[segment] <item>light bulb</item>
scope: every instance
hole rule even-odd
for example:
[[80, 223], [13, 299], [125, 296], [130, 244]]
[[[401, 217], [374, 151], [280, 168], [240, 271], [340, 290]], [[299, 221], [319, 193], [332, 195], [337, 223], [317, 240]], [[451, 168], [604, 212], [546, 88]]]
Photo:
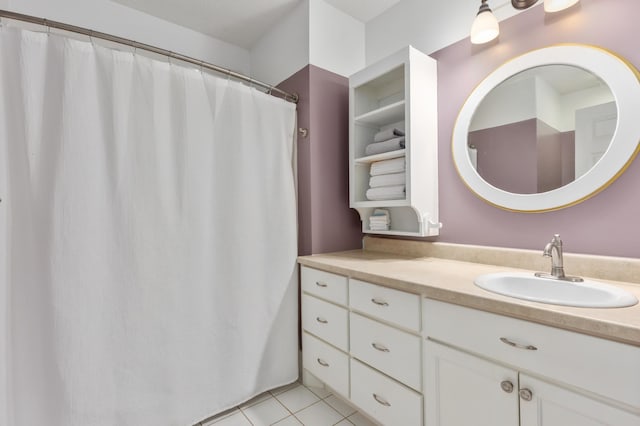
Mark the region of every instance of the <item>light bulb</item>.
[[481, 44], [486, 43], [496, 38], [499, 34], [499, 25], [497, 20], [486, 3], [486, 0], [483, 0], [478, 13], [472, 24], [470, 36], [471, 43], [476, 44]]

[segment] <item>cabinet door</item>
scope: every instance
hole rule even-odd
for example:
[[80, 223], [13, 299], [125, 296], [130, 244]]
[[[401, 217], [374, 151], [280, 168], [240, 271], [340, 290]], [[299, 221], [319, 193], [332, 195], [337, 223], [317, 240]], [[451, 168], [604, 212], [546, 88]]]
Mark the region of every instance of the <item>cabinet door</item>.
[[588, 397], [579, 393], [521, 374], [520, 379], [520, 392], [527, 391], [520, 399], [521, 426], [567, 426], [571, 425], [588, 426], [601, 426], [605, 425], [618, 426], [640, 426], [640, 415], [634, 415], [628, 412]]
[[517, 372], [479, 358], [427, 340], [425, 346], [425, 424], [432, 426], [465, 426], [474, 425], [513, 426], [518, 425], [518, 377]]

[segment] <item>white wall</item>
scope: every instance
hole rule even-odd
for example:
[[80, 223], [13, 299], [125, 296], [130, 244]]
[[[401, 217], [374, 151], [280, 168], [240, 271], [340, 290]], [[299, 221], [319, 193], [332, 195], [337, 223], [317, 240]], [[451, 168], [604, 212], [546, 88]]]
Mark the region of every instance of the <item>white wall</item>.
[[309, 53], [309, 63], [316, 66], [343, 76], [349, 76], [365, 67], [365, 24], [322, 0], [310, 0], [309, 21], [309, 40], [310, 44]]
[[4, 4], [3, 8], [16, 12], [71, 24], [127, 38], [207, 61], [237, 71], [248, 73], [250, 69], [250, 56], [247, 50], [202, 34], [107, 0], [0, 0], [0, 5]]
[[486, 95], [474, 114], [469, 130], [471, 131], [500, 126], [512, 123], [518, 122], [536, 117], [536, 88], [535, 77], [528, 78], [501, 84], [494, 88], [490, 93]]
[[309, 0], [304, 0], [289, 14], [285, 17], [275, 26], [251, 49], [250, 56], [252, 77], [271, 84], [277, 84], [283, 81], [304, 67], [309, 63]]
[[284, 80], [308, 64], [311, 64], [346, 77], [365, 67], [365, 24], [322, 0], [303, 0], [295, 10], [283, 19], [251, 49], [251, 61], [252, 75], [256, 78], [271, 84], [276, 84]]
[[562, 108], [562, 97], [545, 79], [535, 75], [535, 108], [537, 118], [546, 124], [558, 131], [569, 131], [574, 129], [567, 126], [573, 112]]
[[[366, 24], [366, 63], [370, 64], [397, 51], [407, 45], [411, 45], [425, 53], [430, 54], [469, 36], [470, 27], [478, 11], [480, 0], [442, 0], [438, 1], [416, 0], [403, 0]], [[499, 20], [503, 20], [520, 12], [513, 9], [509, 0], [493, 0], [488, 3]], [[538, 2], [537, 8], [543, 2]]]

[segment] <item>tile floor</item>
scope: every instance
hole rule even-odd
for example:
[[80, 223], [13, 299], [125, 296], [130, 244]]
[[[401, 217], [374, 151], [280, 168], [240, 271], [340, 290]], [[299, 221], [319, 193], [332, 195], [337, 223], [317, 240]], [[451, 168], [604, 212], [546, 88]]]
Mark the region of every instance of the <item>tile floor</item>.
[[341, 399], [322, 388], [307, 387], [297, 382], [265, 393], [241, 405], [195, 426], [266, 426], [270, 425], [283, 426], [375, 426], [377, 425], [363, 416]]

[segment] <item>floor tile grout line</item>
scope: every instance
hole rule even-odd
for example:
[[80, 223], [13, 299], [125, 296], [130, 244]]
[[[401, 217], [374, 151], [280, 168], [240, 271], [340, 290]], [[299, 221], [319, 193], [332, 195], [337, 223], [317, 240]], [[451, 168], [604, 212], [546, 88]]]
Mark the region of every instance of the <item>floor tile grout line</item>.
[[[292, 416], [293, 416], [293, 414], [289, 408], [284, 405], [278, 398], [274, 396], [273, 398], [281, 405], [285, 408], [285, 409], [290, 415], [286, 417], [285, 418]], [[279, 420], [277, 421], [280, 421], [284, 419], [284, 418]], [[275, 423], [277, 423], [276, 421]]]
[[[286, 416], [281, 418], [270, 424], [271, 425], [273, 425], [289, 417], [293, 416], [293, 414], [282, 402], [278, 400], [275, 396], [271, 395], [271, 399], [272, 398], [284, 408], [289, 414]], [[269, 399], [266, 399], [260, 403], [265, 402]], [[249, 420], [251, 424], [255, 426], [250, 420]], [[246, 414], [242, 413], [246, 416], [247, 418]]]
[[[236, 410], [241, 413], [244, 418], [253, 426], [255, 425], [243, 410], [245, 410], [267, 401], [271, 398], [275, 399], [289, 414], [273, 423], [272, 425], [291, 417], [295, 418], [296, 420], [304, 425], [300, 419], [295, 415], [298, 413], [322, 401], [331, 408], [331, 409], [342, 417], [335, 425], [345, 420], [352, 424], [354, 424], [349, 420], [349, 416], [346, 416], [339, 411], [326, 401], [330, 397], [335, 396], [340, 400], [340, 396], [330, 393], [322, 397], [301, 382], [297, 381], [290, 384], [290, 388], [275, 395], [272, 390], [266, 390], [263, 394], [257, 395], [252, 399], [257, 399], [266, 394], [269, 395], [251, 404], [241, 408], [242, 404], [228, 410], [227, 409], [228, 415], [224, 416], [220, 413], [221, 418], [217, 419], [215, 418], [208, 420], [218, 422], [231, 415], [234, 410]], [[283, 402], [279, 400], [277, 396], [282, 394], [302, 386], [313, 394], [318, 400], [294, 412], [287, 407]], [[356, 414], [359, 411], [357, 410], [350, 415]], [[201, 421], [198, 425], [204, 425]], [[212, 426], [216, 424], [213, 422]]]
[[[284, 403], [284, 402], [280, 401], [277, 396], [273, 397], [279, 401], [291, 414], [295, 416], [295, 414], [305, 409], [310, 407], [320, 401], [324, 400], [314, 393], [309, 389], [306, 386], [302, 385], [302, 386], [314, 395], [318, 399], [310, 404], [303, 407], [294, 412], [294, 411], [290, 410]], [[281, 395], [287, 392], [282, 392], [284, 393], [278, 394]]]
[[239, 411], [242, 415], [249, 423], [250, 424], [253, 426], [255, 426], [254, 424], [243, 411], [242, 409], [238, 408]]

